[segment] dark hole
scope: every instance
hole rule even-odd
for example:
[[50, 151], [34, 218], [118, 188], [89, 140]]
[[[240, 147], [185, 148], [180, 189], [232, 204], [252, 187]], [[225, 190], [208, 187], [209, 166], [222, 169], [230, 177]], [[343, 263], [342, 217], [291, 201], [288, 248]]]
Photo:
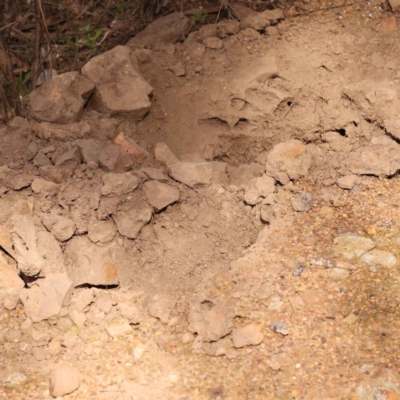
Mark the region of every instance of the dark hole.
[[290, 108], [293, 103], [292, 102], [292, 101], [288, 101], [287, 104]]
[[354, 126], [358, 127], [358, 123], [355, 121], [353, 121]]
[[347, 131], [343, 128], [339, 128], [341, 129], [337, 129], [336, 132], [338, 132], [341, 136], [346, 137], [347, 137], [346, 132]]
[[215, 305], [211, 302], [212, 301], [206, 300], [201, 303], [201, 308], [204, 310], [209, 310], [213, 308], [214, 306]]

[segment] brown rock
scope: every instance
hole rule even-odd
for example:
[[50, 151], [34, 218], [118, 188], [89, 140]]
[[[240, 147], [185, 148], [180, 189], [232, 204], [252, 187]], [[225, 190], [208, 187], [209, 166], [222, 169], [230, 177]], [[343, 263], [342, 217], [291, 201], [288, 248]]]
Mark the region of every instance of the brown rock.
[[28, 111], [31, 116], [39, 121], [45, 121], [60, 124], [64, 124], [77, 121], [82, 113], [84, 106], [94, 89], [94, 85], [92, 81], [76, 72], [69, 72], [58, 76], [45, 83], [40, 87], [32, 91], [27, 97], [27, 103]]
[[70, 219], [60, 216], [52, 214], [44, 214], [42, 218], [42, 222], [45, 227], [54, 235], [57, 240], [61, 241], [65, 241], [69, 239], [74, 235], [76, 227], [75, 223]]
[[151, 220], [153, 211], [151, 207], [147, 205], [143, 205], [126, 212], [121, 211], [113, 214], [113, 218], [118, 230], [121, 235], [125, 236], [130, 239], [136, 239], [138, 236], [142, 228]]
[[213, 176], [213, 168], [211, 163], [206, 162], [204, 163], [182, 163], [170, 165], [168, 167], [168, 174], [174, 179], [185, 184], [190, 187], [193, 187], [199, 185], [206, 185], [210, 183]]
[[150, 101], [148, 97], [151, 93], [153, 89], [144, 79], [141, 75], [135, 58], [128, 47], [124, 46], [116, 46], [116, 47], [90, 60], [82, 69], [82, 74], [88, 77], [95, 83], [96, 87], [93, 99], [93, 104], [96, 108], [112, 117], [122, 117], [131, 119], [134, 121], [141, 121], [150, 108]]
[[211, 37], [204, 39], [203, 43], [207, 48], [212, 49], [218, 50], [223, 48], [223, 44], [222, 40], [217, 37]]
[[393, 15], [382, 20], [380, 28], [381, 31], [385, 33], [393, 32], [397, 30], [398, 28], [396, 19], [397, 18]]
[[75, 147], [70, 150], [64, 153], [59, 157], [57, 159], [54, 166], [59, 167], [71, 169], [74, 169], [79, 165], [81, 164], [81, 155], [80, 151], [78, 147]]
[[33, 124], [32, 129], [36, 136], [42, 139], [46, 140], [52, 138], [56, 138], [64, 141], [68, 141], [72, 139], [76, 139], [83, 138], [89, 136], [92, 130], [90, 126], [87, 122], [76, 122], [62, 125], [44, 122], [37, 124]]
[[119, 196], [133, 192], [137, 188], [139, 184], [139, 180], [137, 176], [131, 173], [127, 172], [122, 174], [112, 173], [105, 174], [102, 178], [103, 184], [101, 191], [103, 196], [112, 196], [114, 195]]
[[66, 168], [52, 166], [48, 165], [50, 166], [44, 166], [39, 168], [39, 174], [44, 178], [50, 181], [57, 183], [61, 183], [64, 181], [68, 180], [73, 174], [73, 170]]
[[80, 375], [77, 369], [71, 366], [64, 365], [60, 365], [51, 371], [50, 376], [50, 395], [53, 397], [60, 397], [71, 393], [78, 389], [80, 385]]
[[250, 324], [243, 327], [238, 328], [233, 330], [232, 335], [233, 343], [234, 347], [239, 348], [251, 345], [258, 345], [264, 340], [264, 336], [261, 331], [262, 325]]
[[132, 156], [132, 157], [135, 162], [140, 164], [144, 162], [148, 156], [148, 153], [131, 139], [129, 138], [125, 138], [124, 134], [121, 131], [116, 138], [114, 140], [114, 144], [118, 145], [125, 151]]
[[9, 265], [8, 264], [4, 257], [0, 253], [0, 293], [3, 291], [18, 292], [23, 289], [25, 285], [23, 281], [19, 276], [17, 269]]
[[186, 35], [188, 35], [195, 23], [194, 21], [181, 14], [180, 12], [175, 12], [157, 19], [134, 37], [128, 41], [127, 46], [133, 48], [138, 47], [154, 49], [163, 49], [166, 45], [175, 43], [179, 41], [183, 41]]
[[142, 189], [146, 196], [149, 203], [155, 210], [157, 212], [161, 211], [169, 205], [179, 201], [180, 194], [178, 189], [165, 184], [154, 180], [143, 183]]
[[175, 156], [175, 155], [169, 148], [167, 144], [160, 142], [156, 144], [155, 148], [154, 153], [156, 160], [163, 163], [168, 166], [174, 164], [180, 163], [179, 159]]

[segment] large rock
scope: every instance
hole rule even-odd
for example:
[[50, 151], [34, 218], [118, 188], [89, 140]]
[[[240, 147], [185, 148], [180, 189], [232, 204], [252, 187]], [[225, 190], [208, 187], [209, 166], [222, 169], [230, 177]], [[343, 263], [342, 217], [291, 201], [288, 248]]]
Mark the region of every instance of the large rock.
[[181, 163], [177, 164], [169, 165], [168, 170], [168, 174], [174, 179], [185, 184], [190, 187], [193, 187], [199, 185], [206, 185], [210, 183], [213, 176], [213, 168], [211, 163], [207, 162], [201, 163]]
[[312, 158], [304, 144], [297, 140], [291, 140], [291, 141], [279, 143], [269, 153], [266, 165], [266, 171], [267, 175], [271, 176], [283, 184], [287, 184], [292, 180], [296, 180], [303, 176], [307, 175], [312, 163]]
[[88, 236], [90, 240], [94, 243], [100, 242], [101, 243], [107, 243], [111, 241], [115, 237], [116, 231], [116, 226], [112, 220], [100, 221], [95, 220], [91, 220], [88, 225]]
[[78, 72], [69, 72], [55, 77], [30, 93], [27, 97], [27, 103], [28, 111], [31, 116], [39, 121], [45, 121], [60, 124], [64, 124], [77, 121], [83, 111], [84, 106], [94, 89], [94, 85], [92, 81], [86, 77], [78, 74]]
[[168, 166], [173, 164], [177, 164], [181, 162], [180, 161], [176, 156], [170, 149], [166, 143], [160, 142], [156, 144], [155, 148], [154, 153], [156, 160], [163, 163]]
[[136, 239], [138, 236], [142, 228], [148, 223], [149, 223], [152, 217], [153, 209], [148, 205], [140, 205], [135, 208], [128, 211], [120, 211], [113, 215], [114, 221], [120, 234], [130, 239]]
[[72, 282], [65, 273], [59, 273], [57, 274], [51, 274], [44, 279], [36, 281], [31, 288], [22, 290], [20, 294], [20, 299], [24, 306], [25, 315], [34, 322], [41, 322], [41, 321], [58, 315], [61, 309], [68, 300], [72, 292], [73, 288]]
[[164, 209], [169, 205], [174, 203], [178, 201], [180, 196], [179, 191], [177, 188], [168, 185], [154, 180], [143, 183], [142, 189], [146, 196], [150, 205], [154, 207], [155, 211], [158, 212]]
[[76, 236], [69, 241], [65, 249], [66, 255], [71, 259], [67, 269], [68, 275], [72, 278], [75, 287], [83, 284], [107, 286], [112, 285], [116, 285], [119, 283], [118, 274], [118, 264], [124, 257], [124, 252], [123, 248], [114, 243], [102, 245], [101, 247], [94, 244], [85, 236]]
[[92, 163], [94, 163], [94, 165], [98, 165], [99, 156], [103, 147], [100, 142], [94, 139], [81, 139], [83, 140], [78, 140], [76, 144], [80, 150], [82, 161], [87, 164]]
[[112, 117], [120, 117], [132, 119], [134, 121], [140, 121], [150, 108], [150, 101], [148, 97], [152, 92], [152, 88], [144, 79], [141, 75], [135, 58], [128, 47], [122, 46], [118, 46], [113, 49], [105, 53], [90, 60], [82, 69], [82, 74], [86, 76], [96, 84], [93, 101], [96, 108]]
[[146, 47], [152, 49], [163, 49], [166, 45], [175, 43], [179, 41], [183, 41], [190, 32], [195, 23], [194, 21], [188, 18], [179, 12], [176, 12], [157, 19], [134, 37], [128, 41], [127, 46], [134, 48], [139, 47]]
[[50, 388], [49, 392], [52, 397], [61, 397], [71, 393], [78, 389], [80, 385], [80, 375], [77, 369], [71, 366], [65, 365], [58, 365], [51, 371], [50, 378]]
[[390, 145], [369, 145], [360, 148], [350, 153], [345, 162], [347, 168], [351, 173], [359, 175], [373, 175], [381, 177], [393, 176], [400, 168], [400, 148], [397, 148]]

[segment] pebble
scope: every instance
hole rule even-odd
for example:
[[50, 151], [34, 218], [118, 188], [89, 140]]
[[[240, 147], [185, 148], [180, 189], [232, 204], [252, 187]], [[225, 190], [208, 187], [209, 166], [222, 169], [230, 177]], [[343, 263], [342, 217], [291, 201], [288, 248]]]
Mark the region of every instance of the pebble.
[[397, 265], [397, 259], [393, 253], [377, 249], [364, 253], [360, 260], [370, 266], [377, 267], [393, 267]]
[[333, 250], [336, 255], [346, 260], [353, 260], [361, 256], [365, 253], [371, 250], [375, 247], [375, 243], [371, 239], [363, 237], [356, 235], [349, 234], [341, 236], [335, 238], [333, 244]]
[[305, 304], [310, 305], [316, 305], [321, 304], [327, 301], [328, 299], [327, 295], [326, 294], [323, 290], [317, 289], [309, 289], [304, 292], [301, 296]]
[[294, 211], [302, 212], [306, 212], [311, 210], [313, 201], [313, 197], [311, 193], [307, 192], [306, 192], [298, 196], [294, 199], [292, 203], [292, 207]]
[[286, 322], [282, 321], [278, 321], [280, 322], [272, 323], [269, 326], [271, 330], [277, 333], [279, 333], [285, 336], [289, 334], [289, 329]]
[[122, 319], [118, 321], [115, 321], [106, 327], [107, 332], [112, 338], [116, 338], [121, 336], [125, 336], [129, 334], [133, 331], [133, 329], [129, 323], [129, 321], [125, 319]]

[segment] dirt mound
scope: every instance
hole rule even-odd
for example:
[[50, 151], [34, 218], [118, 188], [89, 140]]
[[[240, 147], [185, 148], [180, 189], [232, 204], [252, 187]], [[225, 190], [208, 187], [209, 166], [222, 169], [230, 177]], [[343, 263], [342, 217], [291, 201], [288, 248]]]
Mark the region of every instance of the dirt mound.
[[[80, 73], [67, 73], [54, 78], [27, 96], [30, 118], [15, 118], [0, 130], [0, 306], [1, 312], [0, 351], [9, 361], [0, 375], [6, 398], [47, 398], [67, 395], [71, 398], [122, 399], [241, 399], [398, 398], [400, 391], [398, 364], [398, 252], [399, 232], [397, 198], [400, 163], [396, 34], [388, 32], [385, 12], [375, 3], [370, 6], [371, 17], [353, 11], [349, 17], [327, 13], [317, 19], [307, 16], [292, 20], [280, 10], [257, 12], [239, 21], [222, 21], [193, 32], [182, 42], [182, 29], [188, 34], [193, 22], [173, 15], [157, 21], [133, 40], [89, 61]], [[154, 26], [165, 26], [161, 35], [154, 35]]]

